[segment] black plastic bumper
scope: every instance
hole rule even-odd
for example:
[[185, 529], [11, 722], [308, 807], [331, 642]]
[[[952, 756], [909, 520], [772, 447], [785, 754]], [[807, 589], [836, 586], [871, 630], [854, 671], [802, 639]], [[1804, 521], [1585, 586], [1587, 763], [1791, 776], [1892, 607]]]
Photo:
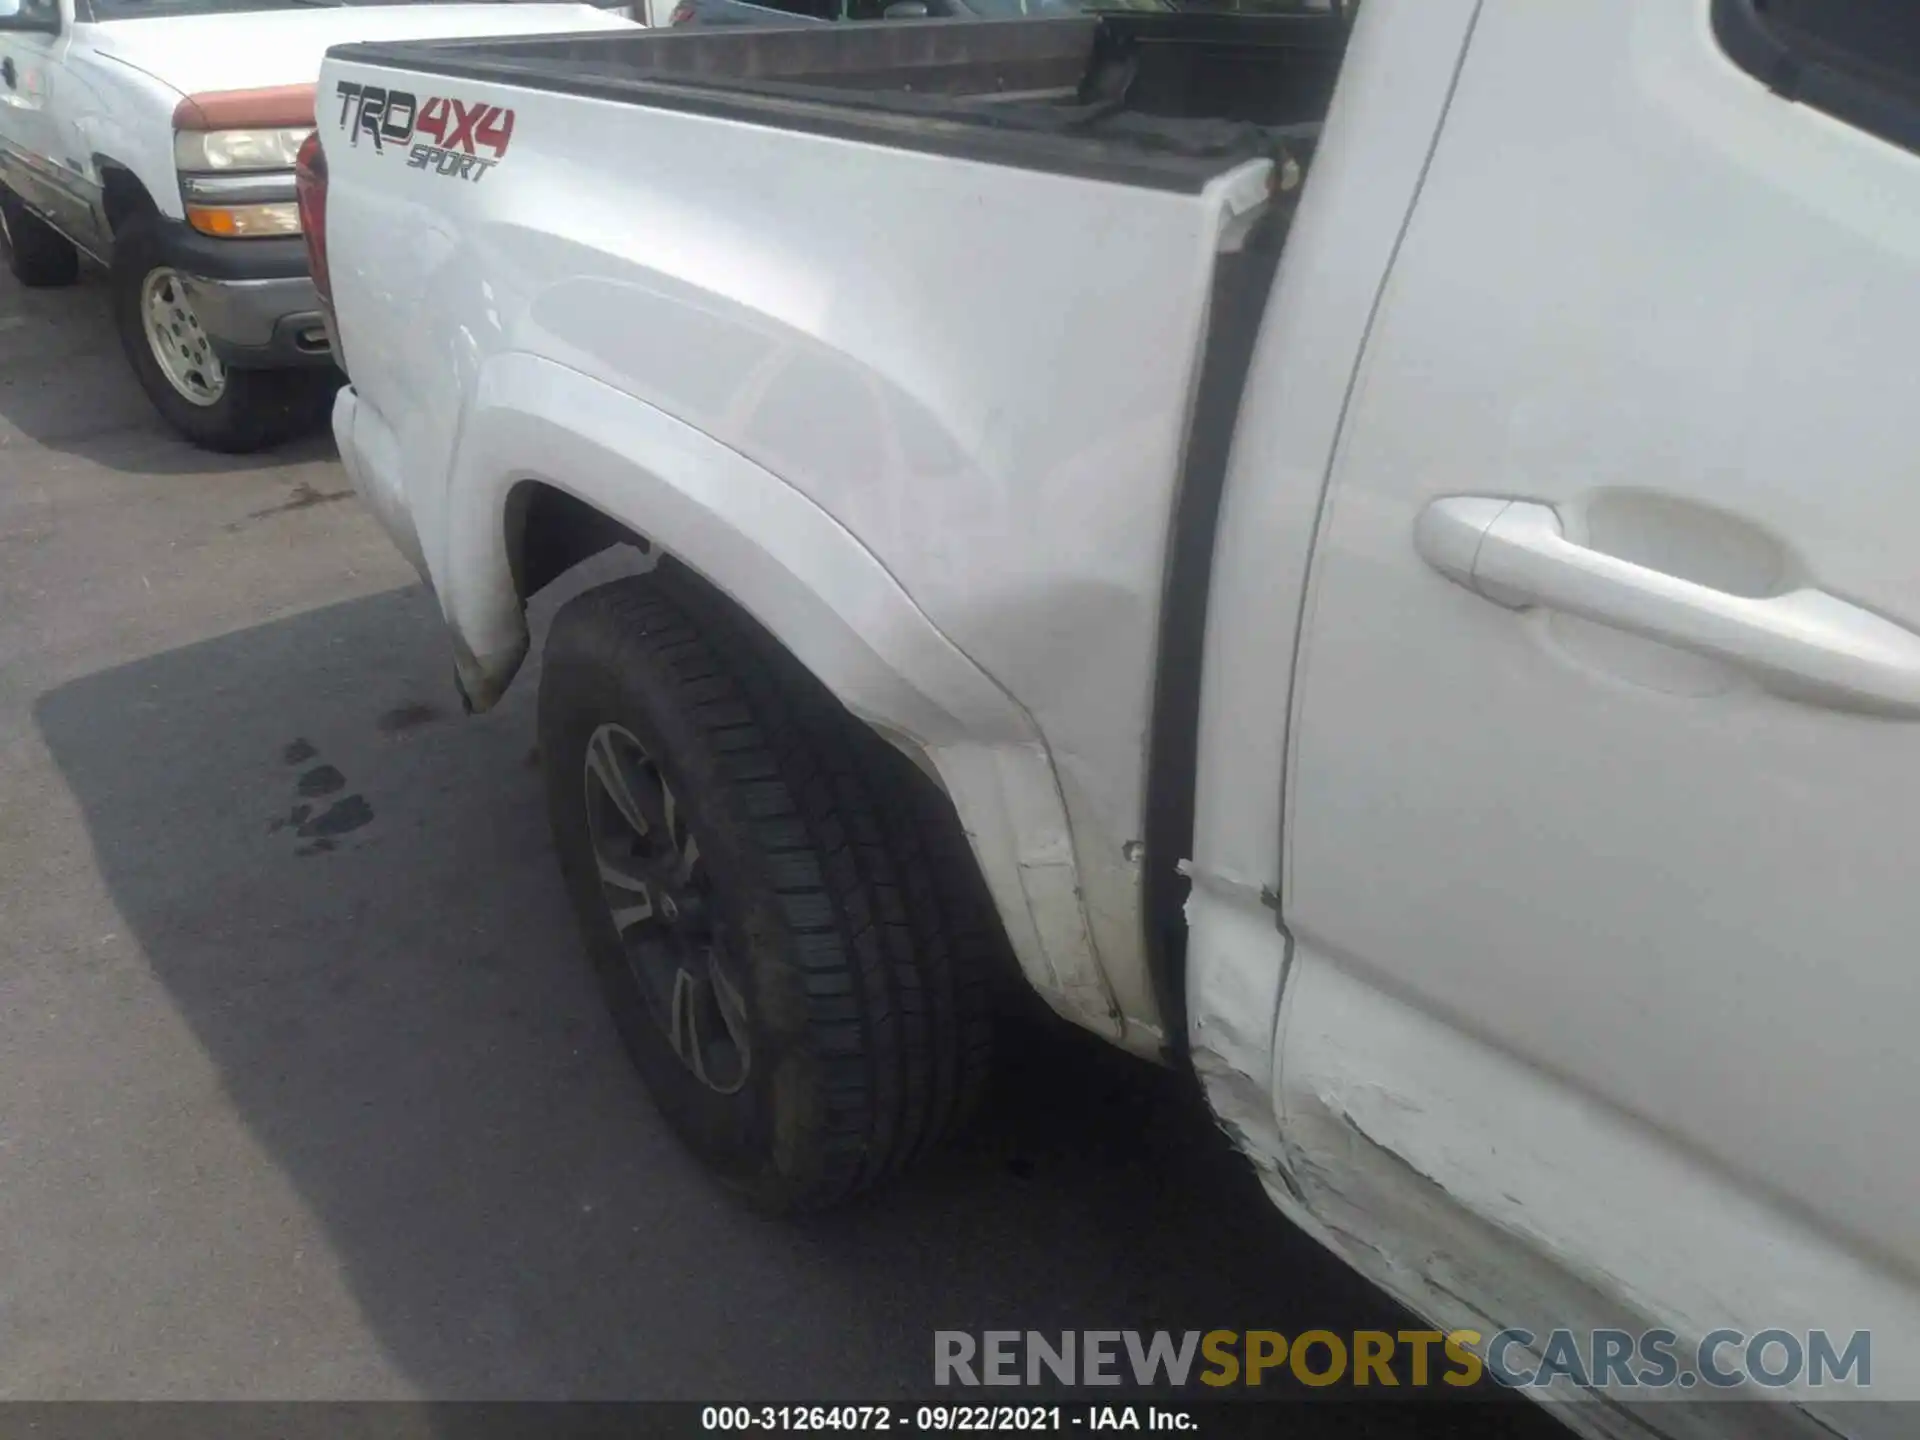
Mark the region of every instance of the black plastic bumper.
[[331, 364], [333, 358], [319, 299], [311, 281], [307, 253], [302, 238], [228, 239], [206, 236], [180, 221], [162, 221], [159, 244], [164, 262], [186, 275], [198, 315], [218, 356], [232, 369], [277, 369]]
[[265, 280], [301, 278], [309, 275], [309, 262], [303, 238], [296, 236], [252, 239], [228, 239], [203, 235], [182, 221], [166, 220], [161, 223], [160, 244], [167, 263], [186, 274], [224, 280]]
[[308, 311], [286, 315], [276, 322], [264, 343], [247, 343], [209, 332], [212, 348], [224, 364], [231, 369], [279, 369], [316, 367], [336, 364], [331, 335], [320, 312]]

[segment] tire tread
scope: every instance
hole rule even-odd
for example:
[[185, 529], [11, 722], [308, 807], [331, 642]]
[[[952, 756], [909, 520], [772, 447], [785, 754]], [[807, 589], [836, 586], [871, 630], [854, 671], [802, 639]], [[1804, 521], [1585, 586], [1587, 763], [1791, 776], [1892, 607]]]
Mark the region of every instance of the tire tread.
[[672, 691], [671, 699], [719, 764], [714, 768], [755, 849], [767, 862], [805, 999], [806, 1027], [821, 1070], [822, 1126], [810, 1183], [781, 1207], [809, 1211], [844, 1201], [916, 1160], [968, 1117], [983, 1091], [992, 1053], [987, 968], [1005, 940], [950, 802], [904, 756], [855, 719], [773, 639], [691, 574], [665, 561], [655, 572], [596, 588], [570, 602], [555, 619], [546, 654], [549, 678], [575, 664], [629, 666]]
[[80, 254], [70, 241], [27, 209], [23, 201], [10, 190], [0, 190], [0, 207], [4, 207], [7, 232], [11, 242], [6, 245], [8, 269], [23, 286], [31, 288], [48, 288], [72, 285], [78, 280], [80, 272]]

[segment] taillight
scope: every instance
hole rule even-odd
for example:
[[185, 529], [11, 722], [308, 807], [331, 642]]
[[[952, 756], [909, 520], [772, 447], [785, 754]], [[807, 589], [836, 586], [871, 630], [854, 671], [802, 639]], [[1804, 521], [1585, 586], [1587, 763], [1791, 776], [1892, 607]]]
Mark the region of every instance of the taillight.
[[316, 131], [307, 136], [297, 152], [295, 164], [295, 184], [297, 207], [309, 260], [310, 275], [321, 305], [329, 344], [335, 364], [345, 373], [346, 361], [340, 340], [332, 298], [326, 227], [328, 168], [319, 135]]
[[298, 151], [295, 163], [295, 181], [298, 210], [309, 258], [312, 279], [323, 301], [331, 301], [325, 222], [326, 218], [327, 164], [317, 130], [307, 136]]
[[680, 0], [671, 13], [669, 19], [669, 26], [677, 26], [688, 23], [694, 19], [696, 14], [695, 6], [688, 0]]

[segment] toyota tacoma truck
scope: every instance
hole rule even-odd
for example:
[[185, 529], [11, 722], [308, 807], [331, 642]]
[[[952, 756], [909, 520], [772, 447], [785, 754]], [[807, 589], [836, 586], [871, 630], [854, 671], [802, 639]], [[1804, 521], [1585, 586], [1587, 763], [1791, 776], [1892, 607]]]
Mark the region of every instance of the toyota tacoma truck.
[[[346, 46], [328, 56], [302, 187], [349, 374], [333, 423], [352, 482], [436, 592], [469, 704], [493, 705], [529, 652], [528, 599], [581, 559], [623, 542], [646, 559], [563, 606], [544, 640], [537, 736], [561, 870], [622, 1035], [667, 1120], [732, 1186], [774, 1210], [827, 1205], [896, 1172], [962, 1117], [990, 1059], [987, 986], [1000, 953], [1059, 1014], [1138, 1054], [1190, 1069], [1280, 1210], [1411, 1307], [1470, 1339], [1490, 1370], [1596, 1435], [1898, 1435], [1904, 1411], [1847, 1402], [1920, 1396], [1919, 1046], [1920, 634], [1912, 348], [1920, 327], [1920, 40], [1909, 4], [1841, 0], [1367, 0], [1356, 16], [1129, 15]], [[418, 126], [430, 98], [493, 121], [458, 144]], [[1659, 1404], [1729, 1394], [1774, 1405]]]
[[314, 81], [327, 46], [347, 40], [534, 33], [634, 27], [625, 17], [588, 4], [428, 3], [361, 4], [322, 0], [0, 0], [0, 245], [13, 276], [30, 287], [73, 284], [82, 253], [108, 267], [113, 315], [133, 372], [163, 418], [186, 439], [220, 452], [255, 450], [323, 420], [338, 380], [298, 229], [291, 170], [298, 145], [314, 126]]

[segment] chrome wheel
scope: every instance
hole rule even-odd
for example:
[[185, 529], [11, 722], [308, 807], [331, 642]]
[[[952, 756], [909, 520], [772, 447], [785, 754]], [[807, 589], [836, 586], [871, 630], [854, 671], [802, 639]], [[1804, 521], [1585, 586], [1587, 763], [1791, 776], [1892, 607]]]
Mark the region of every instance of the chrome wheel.
[[595, 730], [586, 748], [584, 775], [587, 824], [604, 903], [623, 950], [630, 975], [650, 1015], [682, 1062], [704, 1085], [721, 1094], [735, 1094], [745, 1083], [752, 1058], [743, 993], [715, 929], [707, 877], [699, 846], [659, 768], [631, 732], [610, 723]]
[[226, 389], [227, 375], [194, 311], [184, 277], [171, 268], [159, 267], [149, 272], [142, 285], [141, 310], [146, 339], [159, 368], [175, 391], [195, 406], [209, 407], [219, 402]]

